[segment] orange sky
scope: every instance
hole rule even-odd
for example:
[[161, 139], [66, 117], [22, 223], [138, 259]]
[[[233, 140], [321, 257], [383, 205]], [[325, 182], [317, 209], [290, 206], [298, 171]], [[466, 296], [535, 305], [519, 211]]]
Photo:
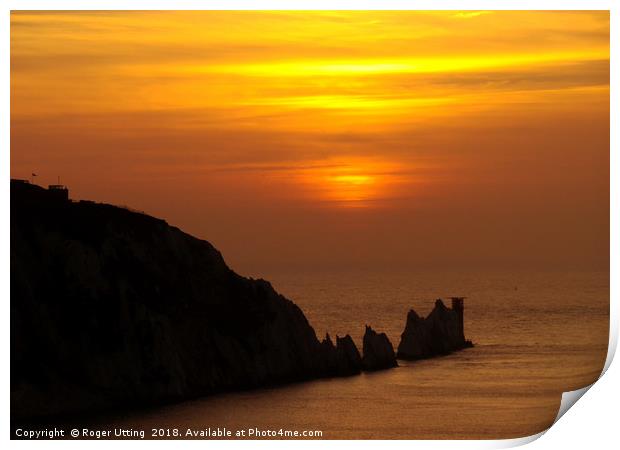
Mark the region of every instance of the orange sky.
[[290, 265], [302, 267], [521, 268], [526, 267], [607, 269], [609, 252], [609, 16], [608, 12], [150, 12], [14, 12], [11, 16], [11, 176], [25, 179], [34, 171], [40, 184], [55, 183], [58, 175], [70, 188], [72, 197], [128, 205], [159, 217], [217, 245], [233, 268], [249, 275], [261, 275], [266, 268]]

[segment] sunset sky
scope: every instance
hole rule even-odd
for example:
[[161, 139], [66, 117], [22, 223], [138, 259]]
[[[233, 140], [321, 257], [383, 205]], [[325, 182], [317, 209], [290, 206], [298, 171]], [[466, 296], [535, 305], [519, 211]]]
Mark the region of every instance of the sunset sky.
[[11, 16], [11, 177], [28, 178], [33, 171], [39, 184], [61, 183], [69, 185], [71, 197], [125, 205], [147, 212], [214, 244], [232, 267], [247, 275], [262, 276], [274, 267], [333, 268], [354, 266], [368, 268], [578, 268], [607, 270], [609, 250], [609, 12], [400, 12], [59, 12], [14, 12]]

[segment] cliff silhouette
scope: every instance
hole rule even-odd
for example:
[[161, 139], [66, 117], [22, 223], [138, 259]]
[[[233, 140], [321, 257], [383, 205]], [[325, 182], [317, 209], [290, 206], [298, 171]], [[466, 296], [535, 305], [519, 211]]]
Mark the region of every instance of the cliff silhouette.
[[53, 192], [32, 184], [11, 182], [11, 414], [15, 418], [95, 410], [126, 405], [141, 405], [170, 401], [220, 392], [321, 377], [350, 375], [361, 371], [361, 359], [351, 337], [337, 338], [337, 344], [319, 341], [301, 310], [295, 304], [277, 293], [267, 281], [244, 278], [233, 272], [213, 246], [155, 218], [122, 208], [87, 201], [73, 202], [55, 196]]

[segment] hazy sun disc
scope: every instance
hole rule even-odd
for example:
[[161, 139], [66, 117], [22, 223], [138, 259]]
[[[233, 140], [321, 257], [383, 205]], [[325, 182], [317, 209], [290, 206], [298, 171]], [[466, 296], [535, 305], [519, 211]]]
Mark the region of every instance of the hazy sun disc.
[[329, 180], [335, 183], [340, 183], [345, 186], [348, 185], [358, 186], [363, 185], [370, 184], [374, 182], [374, 177], [367, 175], [337, 175], [328, 177]]
[[327, 164], [320, 164], [303, 171], [300, 175], [300, 180], [310, 195], [316, 200], [335, 206], [349, 208], [361, 208], [379, 204], [381, 200], [387, 197], [398, 178], [398, 170], [393, 163], [382, 161], [353, 158], [345, 160], [331, 161]]
[[350, 174], [334, 175], [329, 175], [325, 177], [326, 183], [328, 188], [327, 191], [330, 197], [345, 206], [352, 207], [359, 207], [366, 206], [366, 202], [372, 199], [378, 195], [377, 186], [377, 176], [355, 173]]

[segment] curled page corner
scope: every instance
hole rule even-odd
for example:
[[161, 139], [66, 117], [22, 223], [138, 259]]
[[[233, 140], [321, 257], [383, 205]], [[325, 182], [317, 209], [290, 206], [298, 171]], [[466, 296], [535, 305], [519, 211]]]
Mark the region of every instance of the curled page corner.
[[593, 383], [585, 387], [572, 391], [563, 392], [558, 413], [552, 425], [548, 428], [538, 433], [520, 438], [508, 439], [497, 441], [494, 442], [493, 448], [513, 448], [522, 446], [531, 443], [544, 435], [594, 384]]
[[553, 423], [554, 424], [584, 395], [592, 386], [593, 386], [594, 382], [592, 384], [577, 390], [565, 392], [562, 395], [560, 407], [557, 415]]
[[535, 441], [542, 436], [548, 431], [546, 430], [541, 431], [541, 432], [531, 435], [519, 438], [506, 439], [495, 441], [493, 441], [493, 448], [513, 448], [523, 446], [530, 443]]
[[[596, 382], [596, 381], [588, 386], [572, 391], [564, 392], [562, 395], [560, 407], [557, 415], [553, 423], [554, 425]], [[612, 319], [616, 315], [612, 315], [613, 310], [610, 310], [610, 333], [609, 338], [608, 351], [605, 364], [598, 378], [599, 379], [605, 374], [614, 358], [617, 349], [618, 333], [618, 323]], [[609, 308], [614, 308], [611, 304]]]

